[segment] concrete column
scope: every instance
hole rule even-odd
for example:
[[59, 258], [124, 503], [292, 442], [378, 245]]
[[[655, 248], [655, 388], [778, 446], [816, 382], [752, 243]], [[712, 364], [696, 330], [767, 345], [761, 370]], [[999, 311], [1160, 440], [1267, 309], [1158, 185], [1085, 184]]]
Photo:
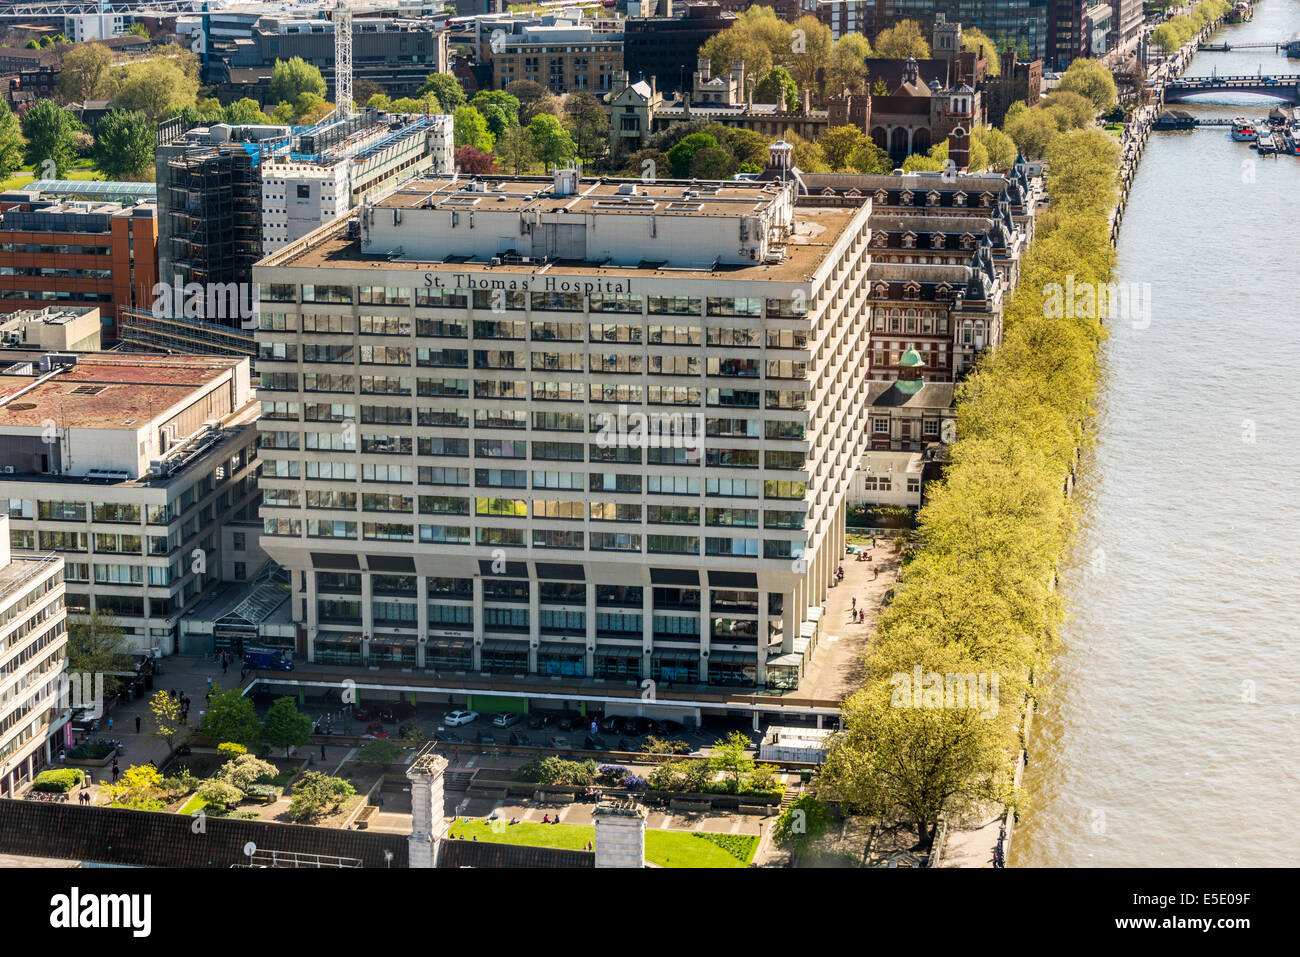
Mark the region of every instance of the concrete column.
[[[701, 652], [711, 650], [711, 590], [706, 584], [700, 588], [701, 603], [699, 644]], [[700, 683], [707, 683], [708, 665], [708, 659], [701, 655], [700, 660]]]
[[535, 579], [529, 579], [529, 644], [528, 673], [533, 674], [537, 673], [538, 667], [538, 645], [540, 641], [540, 582]]
[[[308, 640], [307, 645], [308, 653], [307, 657], [309, 662], [313, 662], [315, 653], [314, 642], [318, 627], [318, 616], [316, 578], [314, 571], [306, 570], [302, 572], [303, 578], [306, 608], [306, 619], [304, 623], [307, 630]], [[295, 603], [299, 596], [295, 594], [292, 599]]]
[[640, 658], [640, 677], [644, 678], [649, 676], [649, 657], [644, 653], [648, 649], [653, 649], [653, 617], [654, 613], [653, 596], [653, 587], [648, 584], [644, 586], [643, 597], [643, 635], [642, 654]]
[[481, 577], [475, 576], [473, 580], [473, 669], [478, 672], [481, 668], [482, 656], [481, 644], [484, 638], [484, 612], [483, 581]]
[[361, 575], [362, 587], [361, 597], [362, 623], [362, 657], [365, 664], [369, 665], [369, 651], [370, 639], [374, 634], [372, 578], [371, 573], [362, 571]]
[[782, 623], [783, 627], [781, 647], [782, 654], [790, 654], [793, 650], [793, 642], [801, 623], [800, 617], [796, 612], [798, 588], [797, 587], [784, 593], [783, 600]]
[[429, 637], [429, 624], [427, 578], [420, 574], [417, 578], [417, 646], [416, 667], [421, 669], [425, 668], [427, 642]]
[[448, 765], [446, 759], [431, 751], [419, 756], [405, 772], [411, 786], [412, 816], [412, 831], [409, 838], [409, 868], [436, 868], [440, 843], [447, 832], [444, 814], [444, 786], [443, 775]]
[[908, 153], [911, 154], [913, 150], [913, 138], [915, 130], [911, 126], [908, 129]]
[[596, 585], [589, 583], [586, 587], [586, 643], [585, 676], [590, 677], [594, 675], [594, 649], [597, 638], [597, 624]]
[[647, 811], [633, 802], [602, 801], [593, 812], [595, 859], [595, 867], [600, 868], [643, 868], [645, 864], [645, 838]]

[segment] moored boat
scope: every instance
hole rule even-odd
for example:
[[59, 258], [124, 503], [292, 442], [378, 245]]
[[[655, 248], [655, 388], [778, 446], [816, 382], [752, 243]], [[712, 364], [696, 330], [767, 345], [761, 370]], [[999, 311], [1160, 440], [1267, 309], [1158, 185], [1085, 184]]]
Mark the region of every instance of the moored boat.
[[1249, 142], [1254, 141], [1259, 137], [1254, 123], [1244, 118], [1237, 118], [1233, 120], [1230, 135], [1233, 140], [1239, 142]]

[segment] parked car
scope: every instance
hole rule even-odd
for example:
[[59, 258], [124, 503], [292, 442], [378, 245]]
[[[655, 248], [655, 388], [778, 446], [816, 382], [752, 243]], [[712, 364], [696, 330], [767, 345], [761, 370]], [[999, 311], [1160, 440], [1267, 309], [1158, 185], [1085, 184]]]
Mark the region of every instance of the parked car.
[[593, 737], [587, 734], [584, 739], [584, 747], [588, 750], [595, 750], [597, 751], [606, 750], [604, 743], [599, 737]]
[[632, 736], [640, 736], [649, 732], [654, 729], [655, 722], [650, 718], [642, 716], [628, 717], [623, 719], [622, 731], [625, 735]]
[[522, 720], [525, 716], [519, 713], [504, 712], [497, 715], [493, 720], [493, 725], [497, 727], [510, 727]]
[[377, 721], [389, 723], [395, 723], [397, 718], [391, 709], [375, 707], [377, 708], [357, 709], [354, 713], [354, 718], [358, 721]]
[[445, 726], [452, 727], [467, 725], [478, 719], [479, 715], [476, 711], [472, 711], [457, 710], [448, 713], [443, 716], [443, 722]]
[[476, 739], [478, 744], [487, 744], [494, 745], [496, 742], [496, 738], [492, 733], [488, 732], [479, 731]]
[[553, 747], [562, 749], [566, 749], [570, 747], [570, 743], [567, 736], [558, 734], [552, 736], [549, 743]]
[[656, 735], [663, 736], [677, 734], [681, 732], [684, 727], [682, 723], [671, 719], [663, 719], [655, 722], [653, 730]]
[[531, 739], [528, 735], [512, 731], [509, 737], [509, 744], [517, 746], [528, 745], [532, 744]]
[[399, 728], [398, 735], [403, 738], [424, 738], [424, 732], [422, 728], [414, 723], [409, 722], [404, 724]]
[[367, 726], [365, 733], [366, 735], [377, 738], [389, 738], [390, 736], [381, 723], [375, 722]]
[[614, 734], [618, 733], [624, 720], [622, 716], [614, 715], [604, 717], [599, 723], [599, 730], [607, 734]]
[[536, 713], [529, 716], [527, 720], [528, 727], [532, 729], [542, 729], [550, 726], [556, 716], [550, 713]]

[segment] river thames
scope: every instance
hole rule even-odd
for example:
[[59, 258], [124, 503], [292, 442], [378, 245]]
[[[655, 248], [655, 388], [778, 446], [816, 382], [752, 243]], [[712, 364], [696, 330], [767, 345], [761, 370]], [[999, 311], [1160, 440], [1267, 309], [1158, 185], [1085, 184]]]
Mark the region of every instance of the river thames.
[[[1295, 866], [1300, 850], [1294, 817], [1300, 773], [1300, 388], [1300, 157], [1257, 158], [1247, 144], [1231, 142], [1224, 130], [1154, 133], [1135, 180], [1119, 241], [1117, 281], [1150, 289], [1151, 317], [1124, 317], [1111, 323], [1093, 445], [1080, 472], [1079, 533], [1061, 577], [1072, 615], [1032, 736], [1025, 785], [1032, 803], [1022, 815], [1010, 856], [1011, 866]], [[1300, 29], [1300, 0], [1260, 0], [1252, 22], [1219, 30], [1212, 42], [1242, 43], [1288, 39]], [[1197, 54], [1188, 75], [1300, 74], [1300, 61], [1266, 50]], [[1246, 94], [1175, 104], [1197, 116], [1263, 117], [1272, 103]]]

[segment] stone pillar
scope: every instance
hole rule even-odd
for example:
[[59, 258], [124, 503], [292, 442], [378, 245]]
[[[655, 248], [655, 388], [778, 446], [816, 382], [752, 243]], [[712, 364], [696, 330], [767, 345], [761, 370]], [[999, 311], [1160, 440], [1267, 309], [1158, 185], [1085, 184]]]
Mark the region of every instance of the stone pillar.
[[447, 832], [444, 811], [444, 785], [443, 776], [449, 761], [430, 750], [418, 757], [405, 772], [411, 786], [412, 816], [412, 830], [409, 840], [409, 868], [436, 868], [441, 842]]
[[593, 812], [595, 859], [595, 867], [600, 868], [643, 868], [645, 864], [645, 837], [647, 813], [645, 808], [633, 802], [602, 801]]
[[[308, 662], [315, 662], [315, 639], [318, 628], [318, 614], [316, 576], [314, 571], [302, 571], [306, 608], [305, 624], [308, 637], [307, 647], [308, 651], [307, 658]], [[293, 601], [297, 601], [299, 597], [295, 595]]]
[[793, 651], [793, 643], [801, 623], [801, 617], [796, 613], [798, 593], [799, 590], [797, 586], [784, 593], [782, 612], [782, 631], [781, 654], [787, 654]]
[[362, 590], [361, 594], [362, 626], [362, 648], [361, 652], [364, 665], [369, 663], [370, 641], [374, 636], [372, 577], [368, 571], [362, 571], [361, 576]]

